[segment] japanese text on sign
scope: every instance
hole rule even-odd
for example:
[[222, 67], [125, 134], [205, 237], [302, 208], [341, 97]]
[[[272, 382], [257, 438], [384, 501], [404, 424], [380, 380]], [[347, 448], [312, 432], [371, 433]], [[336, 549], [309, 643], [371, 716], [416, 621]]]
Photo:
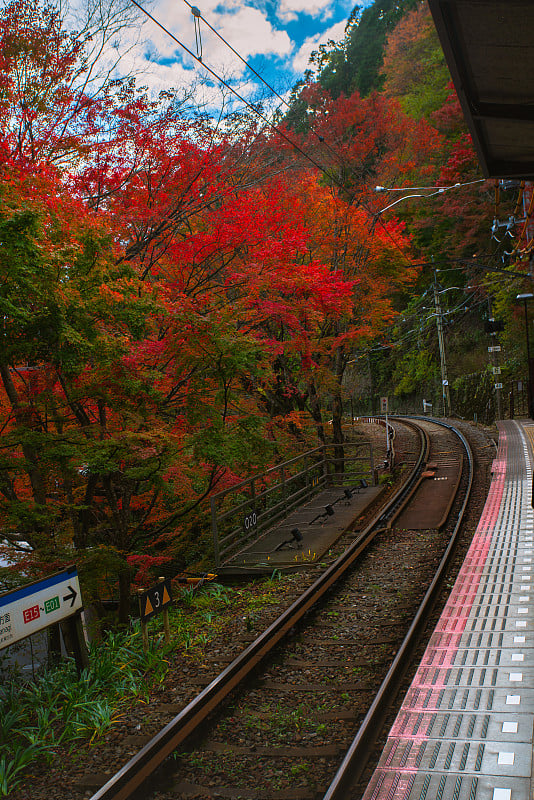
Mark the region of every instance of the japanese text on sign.
[[76, 567], [71, 567], [64, 571], [0, 596], [0, 650], [34, 633], [75, 614], [82, 606], [81, 596]]

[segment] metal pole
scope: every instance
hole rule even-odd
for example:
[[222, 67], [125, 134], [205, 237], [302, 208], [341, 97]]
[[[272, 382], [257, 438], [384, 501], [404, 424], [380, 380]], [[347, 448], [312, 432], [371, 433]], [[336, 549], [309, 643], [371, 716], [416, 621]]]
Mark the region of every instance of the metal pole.
[[434, 297], [436, 314], [438, 338], [440, 357], [442, 384], [442, 392], [443, 412], [445, 417], [451, 414], [450, 394], [448, 382], [443, 332], [442, 315], [439, 294], [437, 286], [437, 272], [434, 270]]
[[526, 338], [527, 352], [527, 358], [530, 362], [530, 344], [528, 326], [528, 313], [527, 306], [528, 298], [523, 298], [524, 303], [525, 319]]
[[145, 653], [149, 651], [149, 645], [148, 624], [142, 616], [143, 612], [141, 601], [141, 597], [143, 593], [143, 589], [138, 589], [139, 606], [141, 618], [141, 628], [143, 649]]
[[[163, 615], [164, 637], [167, 644], [171, 643], [170, 627], [169, 614], [168, 606], [165, 606], [162, 613]], [[161, 582], [165, 582], [165, 576], [161, 576], [157, 579]]]
[[[497, 332], [493, 331], [490, 335], [492, 343], [491, 351], [492, 359], [491, 357], [492, 370], [494, 377], [494, 383], [496, 395], [496, 412], [498, 420], [502, 419], [502, 415], [501, 392], [497, 385], [500, 381], [499, 377], [500, 373], [499, 366], [499, 359], [496, 352], [497, 340]], [[491, 297], [488, 297], [488, 308], [489, 316], [488, 321], [491, 322], [493, 318], [492, 305]]]
[[530, 343], [528, 319], [528, 308], [527, 306], [528, 300], [534, 296], [531, 292], [517, 295], [516, 300], [522, 300], [524, 304], [525, 320], [525, 326], [527, 353], [527, 386], [528, 408], [528, 414], [532, 419], [534, 410], [533, 396], [534, 378], [534, 359], [532, 359], [530, 351]]
[[220, 567], [219, 538], [218, 530], [217, 517], [217, 509], [215, 500], [212, 496], [210, 499], [211, 510], [212, 526], [213, 541], [214, 551], [214, 559], [215, 567], [218, 568]]

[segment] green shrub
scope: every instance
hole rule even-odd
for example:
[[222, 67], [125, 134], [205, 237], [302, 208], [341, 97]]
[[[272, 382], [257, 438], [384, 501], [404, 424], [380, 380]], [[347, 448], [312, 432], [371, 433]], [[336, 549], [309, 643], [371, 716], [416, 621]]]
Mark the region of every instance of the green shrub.
[[74, 662], [68, 658], [56, 667], [45, 670], [33, 683], [23, 683], [15, 674], [0, 687], [0, 742], [2, 753], [0, 760], [0, 796], [6, 797], [23, 783], [33, 764], [40, 759], [52, 764], [60, 744], [71, 751], [80, 740], [92, 743], [120, 718], [122, 709], [133, 700], [147, 701], [150, 689], [163, 681], [168, 667], [164, 649], [160, 648], [158, 639], [144, 654], [139, 625], [129, 633], [110, 632], [102, 642], [89, 647], [90, 668], [78, 675]]

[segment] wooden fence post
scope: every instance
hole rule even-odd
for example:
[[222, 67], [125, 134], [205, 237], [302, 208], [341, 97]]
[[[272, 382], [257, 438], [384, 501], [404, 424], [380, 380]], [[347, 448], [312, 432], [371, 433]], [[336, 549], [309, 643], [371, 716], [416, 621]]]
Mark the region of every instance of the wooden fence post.
[[[167, 606], [165, 606], [162, 613], [163, 615], [163, 621], [165, 641], [168, 644], [170, 644], [171, 640], [170, 632], [169, 615]], [[165, 581], [165, 577], [160, 575], [159, 580], [163, 582]]]

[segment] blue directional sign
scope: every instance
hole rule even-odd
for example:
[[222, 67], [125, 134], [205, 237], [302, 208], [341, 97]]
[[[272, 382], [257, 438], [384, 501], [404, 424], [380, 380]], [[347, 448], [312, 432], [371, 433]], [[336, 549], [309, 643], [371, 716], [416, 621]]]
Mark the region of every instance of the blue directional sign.
[[72, 566], [63, 571], [0, 596], [0, 650], [34, 633], [75, 614], [83, 606], [76, 567]]

